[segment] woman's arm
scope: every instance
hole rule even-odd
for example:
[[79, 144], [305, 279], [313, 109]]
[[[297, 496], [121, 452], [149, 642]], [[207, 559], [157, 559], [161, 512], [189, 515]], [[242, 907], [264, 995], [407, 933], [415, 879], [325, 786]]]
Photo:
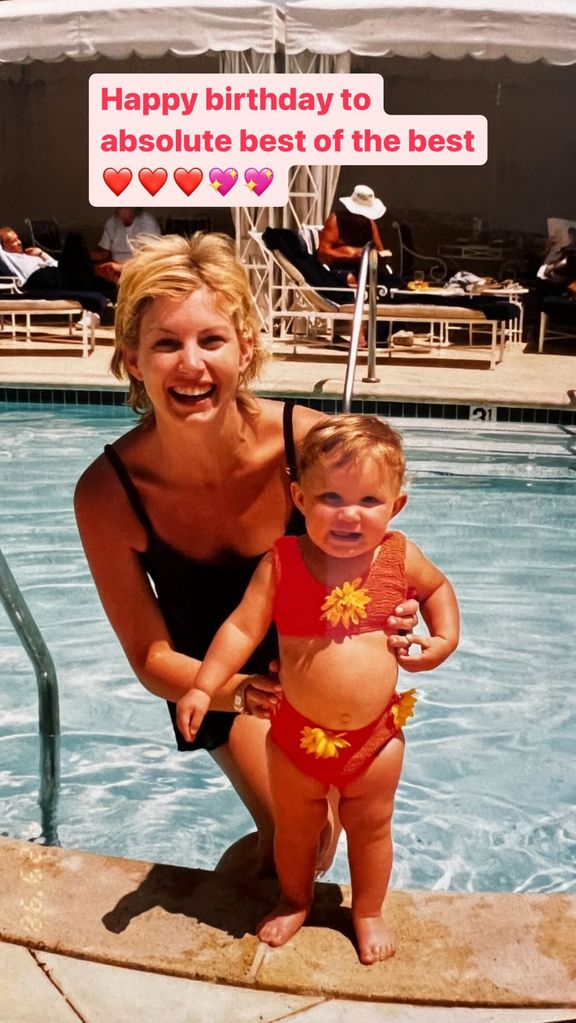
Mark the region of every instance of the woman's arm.
[[[454, 590], [446, 577], [411, 541], [407, 541], [406, 560], [406, 585], [415, 591], [422, 615], [430, 633], [429, 637], [419, 637], [411, 635], [397, 638], [401, 641], [396, 644], [396, 653], [399, 664], [407, 671], [415, 672], [429, 670], [441, 664], [457, 647], [459, 640], [459, 608]], [[422, 653], [418, 656], [410, 655], [409, 648], [412, 644], [420, 645]]]
[[187, 741], [193, 741], [214, 695], [238, 670], [248, 659], [267, 633], [272, 621], [274, 592], [275, 588], [272, 555], [268, 554], [261, 560], [252, 577], [241, 602], [235, 610], [220, 627], [211, 643], [193, 686], [177, 703], [177, 723], [180, 731]]
[[[101, 456], [82, 476], [76, 488], [75, 505], [77, 523], [89, 566], [105, 612], [139, 681], [154, 695], [176, 702], [194, 683], [201, 662], [175, 650], [151, 584], [141, 564], [140, 554], [146, 550], [147, 540], [145, 530], [136, 517], [114, 472], [105, 456]], [[234, 691], [246, 676], [236, 677], [218, 695], [214, 702], [214, 709], [232, 710]]]
[[319, 236], [317, 255], [318, 261], [329, 266], [340, 261], [360, 260], [363, 248], [346, 244], [339, 238], [338, 224], [336, 216], [333, 212], [328, 218]]

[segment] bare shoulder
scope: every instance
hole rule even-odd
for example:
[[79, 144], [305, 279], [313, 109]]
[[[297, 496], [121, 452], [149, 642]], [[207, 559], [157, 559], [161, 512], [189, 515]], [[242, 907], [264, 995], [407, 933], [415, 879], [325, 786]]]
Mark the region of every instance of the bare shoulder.
[[420, 548], [411, 540], [407, 537], [405, 537], [406, 545], [406, 567], [408, 571], [412, 567], [416, 568], [428, 560]]
[[74, 499], [76, 510], [82, 509], [85, 504], [91, 504], [103, 496], [107, 498], [110, 485], [113, 479], [111, 465], [103, 452], [83, 472], [76, 485]]
[[[88, 536], [101, 537], [105, 533], [110, 534], [118, 529], [134, 546], [141, 547], [143, 542], [143, 531], [133, 512], [124, 489], [108, 457], [103, 452], [88, 466], [79, 479], [74, 492], [74, 506], [78, 527], [84, 541]], [[122, 459], [130, 463], [130, 454], [133, 448], [138, 448], [138, 427], [116, 441], [115, 447], [121, 454]]]
[[[106, 454], [102, 452], [84, 471], [78, 480], [75, 491], [75, 500], [76, 504], [101, 498], [108, 499], [111, 491], [117, 481], [117, 476]], [[137, 447], [137, 439], [139, 435], [139, 426], [135, 428], [115, 441], [114, 446], [122, 456], [127, 455], [133, 447]]]
[[293, 421], [294, 435], [296, 442], [301, 441], [312, 428], [322, 422], [326, 421], [328, 418], [327, 414], [319, 411], [302, 406], [296, 405], [293, 411]]
[[[259, 425], [263, 433], [268, 434], [274, 430], [278, 430], [278, 435], [282, 436], [283, 426], [284, 402], [271, 399], [259, 399], [258, 404], [260, 419]], [[327, 418], [325, 414], [309, 408], [295, 404], [293, 408], [292, 418], [295, 441], [301, 440], [312, 427]]]
[[320, 233], [320, 237], [325, 236], [333, 235], [334, 233], [338, 234], [338, 225], [336, 215], [334, 212], [331, 212], [327, 218]]
[[434, 564], [430, 560], [417, 545], [407, 538], [406, 543], [405, 569], [408, 586], [416, 589], [418, 593], [418, 598], [422, 599], [427, 596], [431, 589], [439, 584], [445, 577], [439, 568]]

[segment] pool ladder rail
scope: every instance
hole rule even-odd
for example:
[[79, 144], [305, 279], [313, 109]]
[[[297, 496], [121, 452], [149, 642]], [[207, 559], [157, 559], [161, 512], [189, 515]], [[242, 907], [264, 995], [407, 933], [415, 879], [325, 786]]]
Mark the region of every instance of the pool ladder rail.
[[358, 276], [357, 291], [351, 331], [350, 345], [347, 363], [342, 401], [342, 411], [348, 414], [351, 410], [352, 395], [364, 309], [366, 288], [368, 287], [367, 373], [362, 382], [376, 383], [380, 380], [376, 375], [377, 289], [378, 254], [374, 242], [371, 241], [364, 246]]
[[30, 659], [36, 674], [39, 704], [40, 770], [39, 800], [41, 815], [41, 837], [47, 845], [60, 846], [57, 831], [57, 812], [60, 778], [60, 731], [58, 685], [55, 669], [51, 655], [4, 556], [0, 549], [0, 598], [20, 640]]

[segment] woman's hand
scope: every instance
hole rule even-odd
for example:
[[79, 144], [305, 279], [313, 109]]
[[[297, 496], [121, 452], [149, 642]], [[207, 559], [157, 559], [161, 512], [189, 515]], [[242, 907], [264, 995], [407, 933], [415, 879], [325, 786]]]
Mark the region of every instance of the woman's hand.
[[246, 713], [259, 718], [270, 719], [275, 712], [282, 695], [282, 690], [278, 681], [279, 661], [274, 661], [270, 663], [269, 675], [257, 675], [251, 676], [249, 682], [244, 691]]
[[393, 613], [387, 620], [387, 629], [391, 631], [388, 637], [388, 649], [398, 659], [400, 654], [406, 655], [412, 639], [411, 634], [418, 624], [419, 603], [414, 597], [409, 595], [407, 599], [395, 607]]
[[[393, 613], [389, 617], [387, 623], [387, 630], [391, 634], [389, 638], [393, 639], [399, 634], [411, 632], [415, 629], [418, 624], [419, 601], [410, 595], [405, 601], [395, 607]], [[393, 649], [392, 648], [389, 642], [389, 649]]]

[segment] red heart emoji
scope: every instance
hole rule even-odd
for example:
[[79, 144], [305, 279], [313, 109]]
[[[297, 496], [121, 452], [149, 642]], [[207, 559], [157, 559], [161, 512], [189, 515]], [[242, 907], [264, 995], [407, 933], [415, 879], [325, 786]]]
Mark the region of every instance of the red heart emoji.
[[183, 168], [179, 168], [174, 171], [174, 180], [181, 190], [189, 197], [194, 192], [202, 181], [203, 175], [202, 170], [198, 168], [194, 168], [187, 170]]
[[142, 168], [138, 174], [139, 179], [144, 188], [153, 196], [162, 188], [166, 181], [167, 177], [167, 171], [163, 168], [158, 168], [154, 171], [148, 168]]
[[128, 168], [122, 168], [119, 170], [112, 168], [107, 168], [103, 173], [104, 181], [117, 197], [125, 190], [132, 178], [132, 171]]

